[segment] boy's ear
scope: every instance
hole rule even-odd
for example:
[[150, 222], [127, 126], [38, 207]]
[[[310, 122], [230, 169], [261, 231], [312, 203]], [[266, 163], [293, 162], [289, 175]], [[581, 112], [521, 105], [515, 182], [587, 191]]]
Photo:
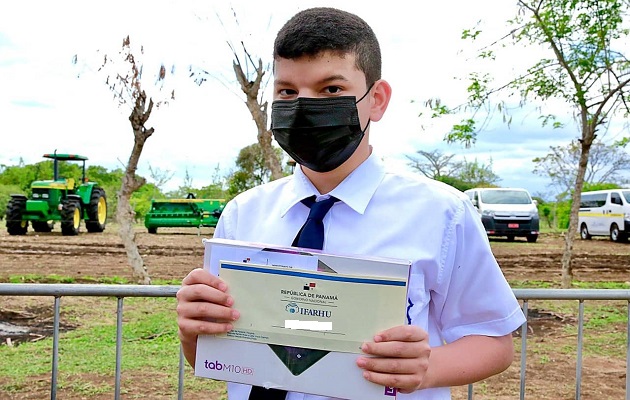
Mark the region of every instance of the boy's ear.
[[381, 79], [375, 82], [373, 89], [371, 109], [370, 116], [370, 120], [376, 122], [380, 120], [384, 114], [388, 106], [391, 96], [392, 90], [390, 85], [386, 81]]

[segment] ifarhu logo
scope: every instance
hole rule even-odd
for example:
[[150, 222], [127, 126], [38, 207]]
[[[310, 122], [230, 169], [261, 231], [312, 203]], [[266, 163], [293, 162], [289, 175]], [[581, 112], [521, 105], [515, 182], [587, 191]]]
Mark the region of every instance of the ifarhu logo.
[[285, 310], [290, 313], [293, 314], [298, 314], [300, 310], [299, 306], [294, 302], [290, 302], [285, 306]]

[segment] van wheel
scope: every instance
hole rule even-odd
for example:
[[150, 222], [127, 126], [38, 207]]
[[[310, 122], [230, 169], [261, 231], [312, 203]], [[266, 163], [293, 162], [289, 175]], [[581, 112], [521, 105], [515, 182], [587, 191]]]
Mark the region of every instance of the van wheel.
[[614, 242], [624, 242], [627, 240], [627, 236], [625, 232], [621, 232], [618, 227], [616, 223], [611, 224], [610, 235], [610, 239]]
[[580, 228], [580, 235], [581, 239], [586, 240], [590, 240], [592, 237], [589, 232], [587, 227], [586, 224], [583, 223]]
[[535, 243], [537, 241], [538, 237], [538, 235], [536, 234], [532, 235], [527, 235], [526, 238], [528, 243]]

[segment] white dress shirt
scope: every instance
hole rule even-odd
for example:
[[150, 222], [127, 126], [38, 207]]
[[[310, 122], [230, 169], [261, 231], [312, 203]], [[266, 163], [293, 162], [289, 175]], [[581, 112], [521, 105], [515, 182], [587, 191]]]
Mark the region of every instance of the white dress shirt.
[[[409, 284], [409, 299], [411, 306], [408, 311], [410, 322], [425, 329], [429, 334], [430, 346], [436, 347], [468, 335], [504, 336], [517, 329], [526, 320], [493, 255], [479, 216], [467, 196], [447, 185], [412, 173], [408, 175], [388, 172], [374, 153], [330, 193], [321, 195], [298, 166], [293, 175], [256, 187], [237, 196], [226, 205], [215, 231], [214, 237], [264, 243], [280, 246], [289, 246], [307, 217], [310, 209], [299, 201], [314, 194], [320, 198], [332, 195], [339, 199], [324, 218], [325, 236], [323, 250], [328, 253], [364, 255], [412, 260], [412, 271]], [[450, 388], [435, 388], [397, 395], [397, 399], [437, 400], [450, 399]], [[228, 383], [229, 400], [247, 400], [250, 390], [248, 385]], [[287, 400], [317, 400], [330, 398], [290, 392]]]

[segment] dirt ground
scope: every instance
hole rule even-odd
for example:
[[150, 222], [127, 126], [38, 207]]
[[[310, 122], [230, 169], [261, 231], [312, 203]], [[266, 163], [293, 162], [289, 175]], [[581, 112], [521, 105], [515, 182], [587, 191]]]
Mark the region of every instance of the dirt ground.
[[[9, 236], [4, 229], [0, 230], [0, 282], [7, 282], [10, 277], [34, 275], [42, 276], [55, 275], [74, 277], [76, 283], [93, 282], [94, 278], [120, 277], [132, 280], [131, 270], [128, 266], [124, 249], [112, 226], [102, 234], [81, 234], [76, 237], [64, 237], [58, 232], [39, 234], [31, 232], [25, 236]], [[550, 310], [533, 309], [530, 315], [530, 331], [526, 375], [526, 391], [528, 399], [575, 399], [575, 352], [545, 353], [552, 350], [575, 345], [576, 335], [568, 334], [565, 326], [575, 324], [575, 315], [559, 314]], [[137, 228], [137, 238], [141, 254], [153, 279], [181, 279], [192, 269], [202, 265], [203, 247], [201, 238], [211, 236], [213, 228], [203, 228], [200, 233], [195, 229], [160, 229], [157, 235], [148, 234], [144, 228]], [[524, 240], [509, 242], [499, 239], [490, 240], [493, 251], [507, 279], [513, 282], [529, 280], [545, 281], [558, 288], [561, 275], [561, 261], [564, 243], [561, 234], [542, 234], [537, 243], [528, 243]], [[618, 244], [605, 239], [584, 241], [577, 239], [574, 248], [574, 273], [576, 281], [598, 281], [630, 282], [630, 244]], [[625, 399], [625, 344], [622, 344], [618, 358], [591, 356], [584, 357], [581, 393], [583, 399]], [[475, 385], [475, 399], [517, 399], [519, 391], [519, 358], [518, 353], [515, 362], [506, 373]], [[10, 312], [2, 312], [4, 302], [0, 301], [0, 323], [13, 321]], [[456, 388], [453, 392], [456, 399], [466, 399], [466, 388]], [[151, 385], [151, 376], [144, 381], [138, 379], [132, 384]], [[49, 394], [40, 397], [25, 395], [19, 399], [46, 398]], [[515, 332], [515, 344], [519, 354], [520, 341]], [[16, 310], [16, 304], [9, 306], [4, 309]], [[53, 312], [42, 308], [43, 314]], [[612, 329], [625, 329], [623, 325]]]

